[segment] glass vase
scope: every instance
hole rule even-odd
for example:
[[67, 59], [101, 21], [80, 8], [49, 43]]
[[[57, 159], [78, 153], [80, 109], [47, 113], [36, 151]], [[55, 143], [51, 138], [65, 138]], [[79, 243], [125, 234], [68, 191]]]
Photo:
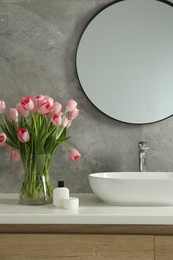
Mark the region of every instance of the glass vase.
[[52, 185], [49, 176], [51, 163], [52, 155], [50, 154], [22, 154], [21, 157], [24, 169], [24, 179], [21, 188], [19, 196], [19, 204], [32, 205], [39, 205], [48, 204], [52, 203]]

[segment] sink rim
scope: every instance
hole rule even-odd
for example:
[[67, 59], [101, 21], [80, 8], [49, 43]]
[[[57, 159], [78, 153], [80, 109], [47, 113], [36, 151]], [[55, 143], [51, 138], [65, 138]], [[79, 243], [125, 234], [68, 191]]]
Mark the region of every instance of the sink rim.
[[98, 178], [106, 180], [122, 180], [128, 181], [139, 180], [170, 180], [172, 179], [173, 181], [173, 172], [98, 172], [96, 173], [92, 173], [88, 175], [88, 178]]

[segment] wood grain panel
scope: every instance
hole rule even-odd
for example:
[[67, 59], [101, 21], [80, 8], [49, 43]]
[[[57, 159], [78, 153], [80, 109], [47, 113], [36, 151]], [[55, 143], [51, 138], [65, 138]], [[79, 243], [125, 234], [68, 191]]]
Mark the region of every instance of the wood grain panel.
[[0, 259], [7, 260], [32, 260], [30, 259], [43, 260], [47, 259], [51, 260], [55, 260], [59, 259], [68, 260], [74, 259], [75, 260], [103, 260], [107, 259], [112, 260], [154, 260], [154, 236], [120, 235], [90, 235], [54, 234], [0, 234]]
[[96, 224], [98, 225], [92, 224], [0, 224], [0, 233], [40, 233], [63, 234], [127, 234], [150, 235], [173, 235], [173, 225], [128, 225], [102, 224]]
[[156, 236], [155, 239], [155, 260], [173, 260], [173, 237], [171, 236]]

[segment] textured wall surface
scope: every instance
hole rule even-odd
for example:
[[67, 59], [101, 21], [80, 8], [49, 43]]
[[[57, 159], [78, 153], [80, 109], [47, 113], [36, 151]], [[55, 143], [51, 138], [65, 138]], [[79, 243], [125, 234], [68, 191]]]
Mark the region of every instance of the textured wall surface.
[[[75, 99], [78, 103], [80, 114], [69, 131], [71, 137], [70, 141], [82, 154], [81, 160], [75, 163], [70, 160], [67, 151], [61, 146], [55, 154], [52, 168], [51, 177], [54, 187], [58, 179], [64, 179], [71, 192], [91, 192], [88, 182], [88, 174], [93, 172], [114, 171], [138, 171], [138, 140], [147, 140], [150, 147], [147, 161], [148, 171], [173, 171], [173, 116], [161, 122], [148, 125], [136, 125], [121, 123], [106, 116], [96, 109], [85, 96], [78, 82], [75, 69], [75, 57], [76, 47], [81, 33], [86, 23], [95, 12], [105, 4], [109, 2], [108, 0], [66, 0], [62, 1], [56, 0], [32, 0], [28, 1], [20, 0], [0, 0], [0, 100], [5, 100], [8, 107], [12, 107], [20, 100], [22, 96], [28, 95], [47, 94], [64, 105], [71, 98]], [[23, 172], [20, 164], [14, 164], [9, 161], [9, 153], [0, 146], [0, 192], [18, 192], [20, 188], [23, 177]]]

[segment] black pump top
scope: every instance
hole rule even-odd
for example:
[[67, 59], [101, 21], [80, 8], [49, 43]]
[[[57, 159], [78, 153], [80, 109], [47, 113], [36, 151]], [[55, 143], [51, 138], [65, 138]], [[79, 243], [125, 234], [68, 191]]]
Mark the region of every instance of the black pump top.
[[64, 181], [58, 181], [58, 187], [64, 187]]

